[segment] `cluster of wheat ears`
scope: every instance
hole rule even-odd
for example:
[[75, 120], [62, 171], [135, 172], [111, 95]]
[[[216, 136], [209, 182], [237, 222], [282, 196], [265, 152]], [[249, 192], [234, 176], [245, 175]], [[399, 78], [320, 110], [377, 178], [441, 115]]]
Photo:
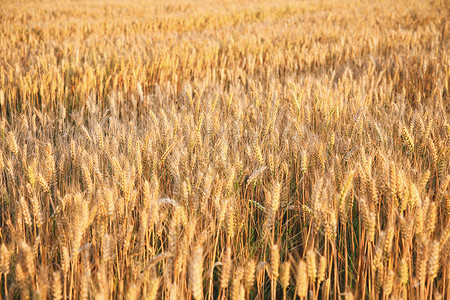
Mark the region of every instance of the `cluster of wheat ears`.
[[11, 1], [0, 2], [0, 299], [142, 299], [252, 299], [256, 298], [345, 299], [442, 299], [450, 297], [450, 65], [448, 32], [449, 2], [399, 1], [231, 1]]

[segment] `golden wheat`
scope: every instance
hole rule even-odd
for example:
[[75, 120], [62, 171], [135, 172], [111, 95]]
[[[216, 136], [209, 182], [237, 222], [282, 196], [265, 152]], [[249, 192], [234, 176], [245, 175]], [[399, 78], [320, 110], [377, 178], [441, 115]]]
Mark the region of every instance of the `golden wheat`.
[[449, 298], [450, 126], [448, 3], [440, 1], [296, 1], [146, 1], [58, 1], [3, 1], [0, 7], [0, 255], [0, 298], [111, 299], [249, 299], [430, 298]]

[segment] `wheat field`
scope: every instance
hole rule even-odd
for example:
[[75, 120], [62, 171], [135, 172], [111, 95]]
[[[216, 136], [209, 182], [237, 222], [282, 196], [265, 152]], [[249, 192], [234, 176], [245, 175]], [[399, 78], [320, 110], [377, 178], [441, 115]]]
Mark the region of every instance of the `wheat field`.
[[449, 1], [286, 1], [201, 1], [195, 0], [67, 1], [2, 1], [0, 10], [0, 299], [448, 299], [450, 295], [450, 77], [449, 25], [450, 7]]

